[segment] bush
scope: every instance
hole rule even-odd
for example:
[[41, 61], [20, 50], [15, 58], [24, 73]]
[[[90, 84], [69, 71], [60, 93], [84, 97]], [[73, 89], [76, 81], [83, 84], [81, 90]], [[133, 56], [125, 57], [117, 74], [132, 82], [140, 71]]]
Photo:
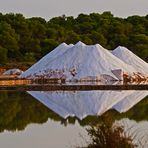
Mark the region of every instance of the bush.
[[35, 54], [31, 52], [27, 52], [26, 54], [25, 52], [24, 61], [27, 62], [35, 62], [36, 60], [34, 55]]

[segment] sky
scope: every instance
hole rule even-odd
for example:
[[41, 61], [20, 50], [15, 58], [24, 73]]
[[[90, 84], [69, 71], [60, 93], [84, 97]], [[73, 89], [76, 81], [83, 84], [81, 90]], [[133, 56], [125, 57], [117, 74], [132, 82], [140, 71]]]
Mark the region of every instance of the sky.
[[87, 14], [95, 12], [98, 13], [102, 13], [105, 11], [110, 11], [116, 16], [125, 18], [126, 17], [133, 15], [147, 15], [148, 13], [148, 0], [0, 0], [0, 12], [4, 13], [11, 13], [9, 12], [16, 13], [21, 13], [26, 17], [34, 17], [32, 16], [42, 17], [46, 19], [47, 20], [51, 19], [53, 17], [60, 16], [64, 14], [67, 16], [72, 16], [77, 17], [78, 14], [82, 13]]

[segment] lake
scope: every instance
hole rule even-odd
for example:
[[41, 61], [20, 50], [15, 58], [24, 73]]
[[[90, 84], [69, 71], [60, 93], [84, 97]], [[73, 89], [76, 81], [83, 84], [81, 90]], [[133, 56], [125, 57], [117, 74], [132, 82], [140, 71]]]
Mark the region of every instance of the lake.
[[148, 102], [148, 91], [140, 90], [142, 91], [129, 90], [115, 91], [105, 90], [107, 91], [99, 90], [93, 90], [91, 91], [22, 91], [0, 91], [0, 143], [1, 147], [6, 148], [27, 148], [25, 147], [34, 148], [68, 148], [88, 146], [92, 141], [92, 137], [91, 137], [88, 129], [94, 127], [98, 127], [98, 125], [109, 127], [121, 126], [124, 127], [124, 133], [130, 136], [133, 143], [139, 147], [148, 147]]

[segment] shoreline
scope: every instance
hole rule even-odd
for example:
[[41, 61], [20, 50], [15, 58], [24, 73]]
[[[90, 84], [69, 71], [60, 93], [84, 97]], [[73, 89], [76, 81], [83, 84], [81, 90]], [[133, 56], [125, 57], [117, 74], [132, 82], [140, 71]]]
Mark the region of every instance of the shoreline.
[[111, 90], [115, 91], [124, 90], [148, 90], [148, 84], [134, 85], [73, 85], [57, 84], [22, 84], [18, 85], [0, 85], [0, 91], [8, 90], [11, 91], [85, 91], [102, 90]]

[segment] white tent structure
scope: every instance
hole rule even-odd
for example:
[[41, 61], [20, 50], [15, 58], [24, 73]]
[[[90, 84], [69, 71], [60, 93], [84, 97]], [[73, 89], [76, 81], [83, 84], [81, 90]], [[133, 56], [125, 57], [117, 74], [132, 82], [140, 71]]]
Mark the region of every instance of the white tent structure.
[[125, 47], [121, 46], [118, 47], [112, 51], [112, 54], [117, 57], [121, 60], [135, 68], [136, 71], [140, 73], [148, 76], [148, 63], [147, 63], [140, 58]]
[[[86, 45], [82, 42], [78, 42], [77, 44], [73, 46], [62, 44], [54, 50], [44, 57], [38, 62], [21, 75], [20, 77], [29, 77], [34, 78], [38, 77], [53, 78], [62, 78], [68, 80], [103, 80], [101, 79], [110, 80], [123, 80], [123, 75], [122, 77], [123, 72], [127, 73], [131, 75], [136, 71], [133, 67], [127, 64], [118, 58], [98, 44], [94, 45]], [[62, 49], [62, 52], [58, 52], [61, 51]]]
[[[53, 91], [55, 92], [49, 91], [29, 91], [27, 92], [31, 95], [50, 109], [60, 115], [61, 117], [66, 118], [70, 116], [72, 117], [76, 116], [77, 118], [82, 119], [89, 115], [100, 115], [112, 108], [116, 109], [120, 112], [126, 111], [136, 104], [136, 103], [141, 100], [147, 95], [148, 95], [148, 92], [144, 91], [136, 91], [138, 92], [131, 90], [127, 91], [81, 91], [71, 92], [67, 91], [65, 92]], [[137, 102], [137, 97], [138, 97], [138, 101]], [[132, 101], [128, 100], [132, 99]], [[122, 102], [123, 100], [124, 104]], [[128, 101], [127, 102], [127, 103], [124, 102]]]

